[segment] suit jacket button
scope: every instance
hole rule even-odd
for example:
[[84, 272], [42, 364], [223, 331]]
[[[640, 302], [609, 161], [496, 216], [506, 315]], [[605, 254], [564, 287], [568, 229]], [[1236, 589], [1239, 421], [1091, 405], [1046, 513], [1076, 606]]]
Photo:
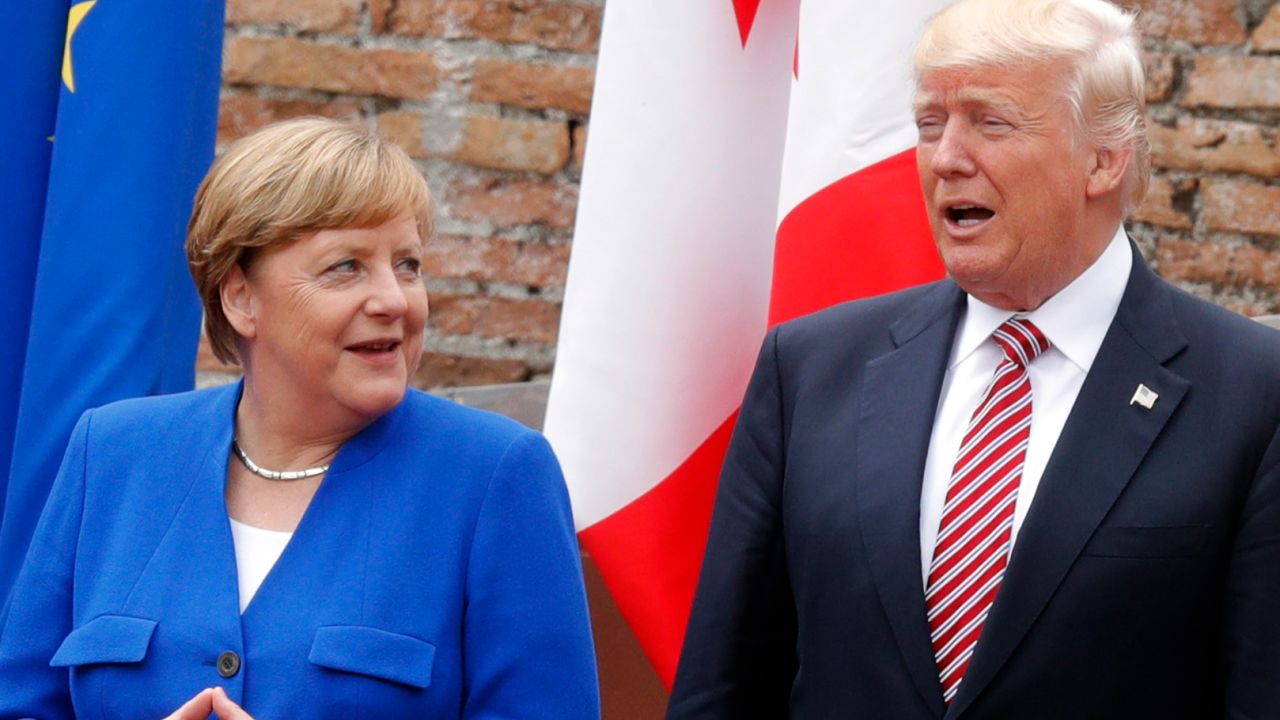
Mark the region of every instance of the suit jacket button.
[[239, 656], [234, 651], [225, 651], [218, 656], [217, 663], [217, 669], [222, 678], [230, 678], [236, 675], [240, 669], [241, 663]]

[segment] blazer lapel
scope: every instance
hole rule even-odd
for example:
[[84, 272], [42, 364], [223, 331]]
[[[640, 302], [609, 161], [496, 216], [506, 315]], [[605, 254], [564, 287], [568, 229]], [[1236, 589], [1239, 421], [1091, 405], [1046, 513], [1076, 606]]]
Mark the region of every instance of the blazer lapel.
[[896, 349], [867, 363], [860, 395], [856, 488], [857, 510], [864, 544], [882, 605], [918, 692], [939, 718], [945, 711], [924, 608], [919, 529], [921, 486], [932, 423], [955, 331], [965, 298], [957, 286], [947, 281], [940, 284], [890, 329]]
[[[1168, 290], [1144, 264], [1136, 253], [1126, 293], [1058, 440], [1016, 542], [1000, 591], [956, 698], [945, 717], [956, 718], [973, 702], [1005, 663], [1061, 583], [1078, 554], [1113, 505], [1188, 390], [1190, 382], [1162, 366], [1187, 345], [1177, 326], [1168, 297]], [[1159, 397], [1150, 409], [1130, 402], [1140, 384], [1155, 392]]]
[[218, 389], [216, 399], [201, 413], [183, 420], [200, 429], [198, 438], [181, 448], [181, 454], [195, 458], [195, 465], [183, 465], [179, 459], [155, 471], [172, 473], [166, 484], [181, 498], [164, 534], [152, 551], [146, 568], [129, 594], [124, 610], [149, 618], [179, 618], [229, 643], [239, 639], [239, 615], [235, 558], [224, 497], [227, 466], [235, 408], [240, 395], [240, 385]]

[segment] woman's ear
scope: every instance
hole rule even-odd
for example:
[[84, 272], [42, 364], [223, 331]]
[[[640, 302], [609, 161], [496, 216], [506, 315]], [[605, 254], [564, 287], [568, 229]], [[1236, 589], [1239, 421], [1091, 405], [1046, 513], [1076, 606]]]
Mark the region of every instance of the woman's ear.
[[256, 321], [251, 287], [242, 268], [237, 263], [220, 286], [220, 299], [223, 312], [232, 328], [241, 336], [247, 339], [255, 338], [256, 331]]

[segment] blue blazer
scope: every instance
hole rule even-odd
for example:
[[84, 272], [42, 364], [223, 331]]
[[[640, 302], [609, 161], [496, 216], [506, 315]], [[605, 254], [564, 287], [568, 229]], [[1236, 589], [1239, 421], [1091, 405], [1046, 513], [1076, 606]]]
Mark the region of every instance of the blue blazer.
[[224, 488], [238, 386], [122, 402], [85, 413], [77, 426], [4, 617], [0, 640], [0, 718], [162, 718], [206, 686], [221, 685], [258, 720], [314, 718], [597, 718], [599, 714], [593, 647], [576, 541], [564, 481], [543, 437], [511, 421], [410, 390], [401, 404], [343, 445], [283, 554], [241, 616]]
[[[806, 718], [1050, 720], [1280, 718], [1280, 333], [1172, 289], [1136, 258], [1122, 302], [1056, 444], [1012, 553], [1010, 566], [954, 703], [944, 704], [926, 622], [919, 536], [921, 486], [931, 427], [965, 294], [949, 281], [834, 308], [781, 326], [769, 333], [748, 390], [723, 472], [707, 551], [669, 710], [668, 718]], [[1140, 383], [1159, 394], [1151, 409], [1129, 403]]]

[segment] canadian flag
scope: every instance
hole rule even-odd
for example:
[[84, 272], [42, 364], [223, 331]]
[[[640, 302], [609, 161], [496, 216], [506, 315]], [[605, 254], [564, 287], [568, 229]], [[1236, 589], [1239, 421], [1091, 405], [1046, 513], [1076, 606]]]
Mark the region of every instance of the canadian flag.
[[915, 168], [909, 53], [925, 22], [946, 0], [859, 2], [840, 0], [608, 0], [580, 202], [545, 430], [564, 468], [582, 541], [662, 680], [671, 686], [699, 571], [720, 467], [760, 342], [772, 324], [840, 302], [937, 279], [944, 273], [932, 243]]

